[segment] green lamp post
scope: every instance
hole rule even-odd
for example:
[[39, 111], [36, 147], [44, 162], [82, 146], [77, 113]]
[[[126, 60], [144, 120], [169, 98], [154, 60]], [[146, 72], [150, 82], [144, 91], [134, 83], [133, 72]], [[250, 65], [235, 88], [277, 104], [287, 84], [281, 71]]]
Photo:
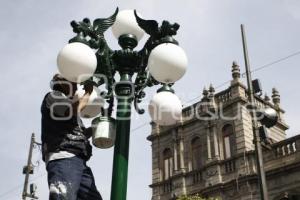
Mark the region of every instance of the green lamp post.
[[[134, 10], [126, 10], [119, 12], [117, 8], [114, 14], [110, 18], [96, 19], [91, 23], [88, 17], [79, 22], [71, 21], [72, 30], [78, 35], [71, 39], [59, 54], [58, 59], [58, 67], [62, 76], [71, 81], [79, 83], [90, 82], [99, 88], [103, 85], [101, 95], [106, 101], [107, 106], [101, 108], [100, 116], [96, 117], [93, 121], [94, 134], [93, 139], [93, 145], [109, 147], [114, 143], [114, 152], [111, 196], [111, 200], [126, 200], [128, 166], [130, 131], [131, 104], [134, 104], [135, 110], [140, 114], [144, 114], [144, 109], [139, 108], [139, 104], [145, 96], [144, 88], [161, 84], [162, 86], [149, 104], [149, 110], [153, 121], [160, 125], [171, 125], [180, 120], [181, 112], [181, 103], [171, 87], [178, 80], [184, 75], [187, 65], [187, 58], [183, 50], [178, 46], [178, 42], [173, 38], [179, 28], [177, 23], [172, 24], [167, 21], [163, 21], [161, 26], [154, 20], [143, 20]], [[121, 50], [114, 50], [110, 49], [104, 37], [104, 32], [110, 28], [111, 26], [114, 36], [118, 39]], [[145, 32], [150, 36], [142, 49], [138, 51], [134, 50], [140, 40], [143, 36]], [[116, 121], [112, 118], [115, 98], [117, 102]], [[98, 138], [98, 134], [104, 136]], [[111, 133], [115, 131], [115, 136]]]

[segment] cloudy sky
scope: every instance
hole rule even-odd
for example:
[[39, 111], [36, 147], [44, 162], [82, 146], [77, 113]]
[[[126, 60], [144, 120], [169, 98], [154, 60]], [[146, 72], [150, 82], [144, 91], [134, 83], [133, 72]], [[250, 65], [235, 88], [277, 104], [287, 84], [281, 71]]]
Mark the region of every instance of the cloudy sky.
[[[176, 84], [175, 88], [182, 101], [187, 105], [200, 99], [203, 87], [211, 83], [217, 86], [231, 79], [231, 64], [234, 59], [239, 63], [243, 71], [244, 67], [240, 29], [241, 22], [246, 25], [247, 36], [251, 67], [254, 69], [270, 63], [275, 63], [254, 73], [253, 77], [260, 78], [265, 92], [271, 95], [271, 89], [275, 86], [280, 91], [282, 106], [286, 111], [286, 121], [290, 126], [288, 137], [300, 133], [299, 115], [300, 111], [298, 102], [300, 98], [299, 90], [300, 40], [300, 0], [185, 0], [122, 0], [58, 0], [47, 1], [27, 0], [1, 0], [0, 15], [0, 49], [1, 63], [0, 72], [1, 76], [0, 131], [1, 135], [0, 146], [1, 163], [0, 168], [0, 199], [19, 200], [24, 179], [22, 168], [26, 161], [31, 132], [35, 132], [39, 141], [40, 135], [40, 104], [44, 95], [48, 91], [50, 78], [56, 71], [56, 57], [58, 52], [73, 35], [69, 22], [73, 20], [82, 20], [85, 16], [91, 19], [110, 16], [118, 5], [122, 9], [137, 9], [144, 18], [160, 20], [166, 19], [172, 22], [178, 22], [181, 26], [178, 33], [177, 39], [185, 50], [189, 59], [189, 67], [185, 76]], [[132, 125], [129, 172], [128, 199], [150, 199], [151, 191], [148, 187], [151, 182], [151, 149], [146, 137], [150, 132], [149, 117], [146, 113], [144, 116], [133, 116]], [[94, 155], [90, 162], [95, 175], [97, 185], [104, 199], [109, 199], [111, 179], [112, 159], [113, 150], [102, 150], [94, 149]], [[38, 194], [41, 199], [47, 199], [47, 189], [45, 167], [41, 161], [32, 179], [38, 186]], [[107, 35], [109, 44], [114, 48], [118, 48], [115, 40], [108, 30]], [[34, 155], [34, 161], [40, 160], [39, 150], [35, 148]], [[145, 105], [151, 97], [156, 89], [149, 89]], [[217, 87], [217, 92], [229, 86]]]

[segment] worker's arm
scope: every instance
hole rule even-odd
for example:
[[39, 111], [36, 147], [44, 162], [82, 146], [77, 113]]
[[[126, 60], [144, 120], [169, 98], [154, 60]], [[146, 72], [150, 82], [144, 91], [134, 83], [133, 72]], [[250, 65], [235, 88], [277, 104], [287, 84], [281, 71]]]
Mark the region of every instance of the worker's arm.
[[88, 102], [90, 95], [90, 94], [86, 92], [83, 97], [79, 99], [78, 103], [79, 104], [74, 106], [76, 107], [74, 107], [77, 113], [80, 113], [86, 106]]
[[79, 113], [85, 108], [87, 104], [91, 93], [92, 93], [93, 89], [93, 85], [91, 84], [85, 84], [84, 87], [85, 93], [82, 98], [79, 99], [78, 104], [77, 106], [76, 104], [77, 110], [76, 108], [77, 113]]

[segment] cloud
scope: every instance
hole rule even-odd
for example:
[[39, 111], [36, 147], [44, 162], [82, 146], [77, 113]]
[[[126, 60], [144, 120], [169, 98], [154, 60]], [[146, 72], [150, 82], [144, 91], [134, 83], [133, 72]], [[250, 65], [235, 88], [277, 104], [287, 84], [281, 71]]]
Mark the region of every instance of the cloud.
[[[186, 75], [174, 87], [184, 103], [202, 94], [203, 86], [212, 82], [215, 86], [231, 79], [231, 62], [236, 59], [244, 72], [242, 48], [239, 24], [245, 22], [247, 29], [247, 36], [251, 63], [254, 68], [273, 61], [299, 50], [300, 46], [298, 37], [300, 32], [299, 19], [299, 0], [286, 0], [282, 2], [271, 0], [262, 1], [258, 0], [249, 1], [227, 0], [222, 1], [200, 0], [194, 0], [184, 1], [180, 0], [122, 1], [99, 0], [81, 1], [39, 1], [29, 0], [23, 1], [11, 0], [2, 2], [0, 10], [0, 45], [1, 65], [0, 69], [1, 79], [0, 130], [1, 134], [0, 149], [0, 155], [3, 163], [0, 167], [0, 176], [7, 182], [0, 182], [0, 195], [21, 183], [25, 177], [21, 174], [22, 167], [26, 162], [30, 135], [33, 130], [36, 134], [39, 141], [40, 133], [40, 114], [39, 109], [43, 96], [48, 90], [50, 77], [56, 70], [56, 57], [58, 52], [73, 35], [69, 22], [74, 19], [80, 20], [87, 16], [92, 19], [110, 16], [118, 5], [121, 9], [130, 8], [136, 8], [146, 19], [167, 20], [180, 23], [181, 27], [176, 38], [187, 53], [190, 63]], [[150, 143], [145, 139], [150, 133], [149, 116], [146, 114], [132, 121], [132, 130], [145, 122], [145, 126], [133, 132], [131, 138], [128, 192], [128, 199], [151, 199], [151, 191], [148, 186], [151, 182], [151, 154]], [[271, 91], [272, 86], [277, 86], [281, 93], [282, 107], [287, 111], [286, 115], [287, 123], [292, 126], [290, 135], [300, 129], [298, 123], [299, 109], [295, 108], [300, 99], [298, 74], [299, 57], [295, 57], [279, 64], [271, 66], [254, 74], [262, 80], [265, 91]], [[90, 163], [95, 175], [97, 184], [105, 199], [109, 200], [112, 164], [112, 150], [103, 150], [95, 149], [93, 158]], [[46, 177], [41, 177], [35, 181], [38, 185], [39, 199], [47, 199], [47, 184]], [[107, 35], [112, 48], [118, 48], [116, 41], [108, 30]], [[155, 92], [157, 88], [147, 89], [147, 102]], [[16, 189], [10, 199], [16, 200], [20, 198], [20, 191]], [[45, 173], [43, 163], [37, 175]], [[216, 90], [218, 91], [227, 87], [228, 85]]]

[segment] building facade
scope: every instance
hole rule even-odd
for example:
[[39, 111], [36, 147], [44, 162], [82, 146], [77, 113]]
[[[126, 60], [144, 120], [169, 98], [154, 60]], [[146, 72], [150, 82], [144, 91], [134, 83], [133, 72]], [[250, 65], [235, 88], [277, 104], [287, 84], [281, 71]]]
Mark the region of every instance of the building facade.
[[[170, 200], [182, 195], [200, 194], [205, 197], [219, 197], [224, 200], [241, 200], [259, 199], [259, 188], [253, 139], [253, 132], [250, 111], [246, 108], [249, 103], [245, 86], [240, 80], [240, 68], [234, 61], [232, 68], [232, 80], [229, 87], [223, 91], [216, 93], [213, 86], [203, 90], [203, 96], [200, 101], [183, 109], [182, 120], [177, 124], [169, 127], [152, 124], [152, 132], [148, 138], [152, 146], [152, 181], [152, 200]], [[286, 139], [286, 131], [288, 127], [284, 120], [284, 111], [280, 105], [280, 96], [278, 91], [274, 88], [272, 92], [272, 100], [267, 96], [262, 97], [257, 95], [255, 99], [258, 108], [270, 107], [276, 110], [279, 116], [277, 124], [268, 130], [269, 139], [263, 147], [263, 154], [270, 200], [293, 199], [297, 199], [300, 192], [300, 135]]]

